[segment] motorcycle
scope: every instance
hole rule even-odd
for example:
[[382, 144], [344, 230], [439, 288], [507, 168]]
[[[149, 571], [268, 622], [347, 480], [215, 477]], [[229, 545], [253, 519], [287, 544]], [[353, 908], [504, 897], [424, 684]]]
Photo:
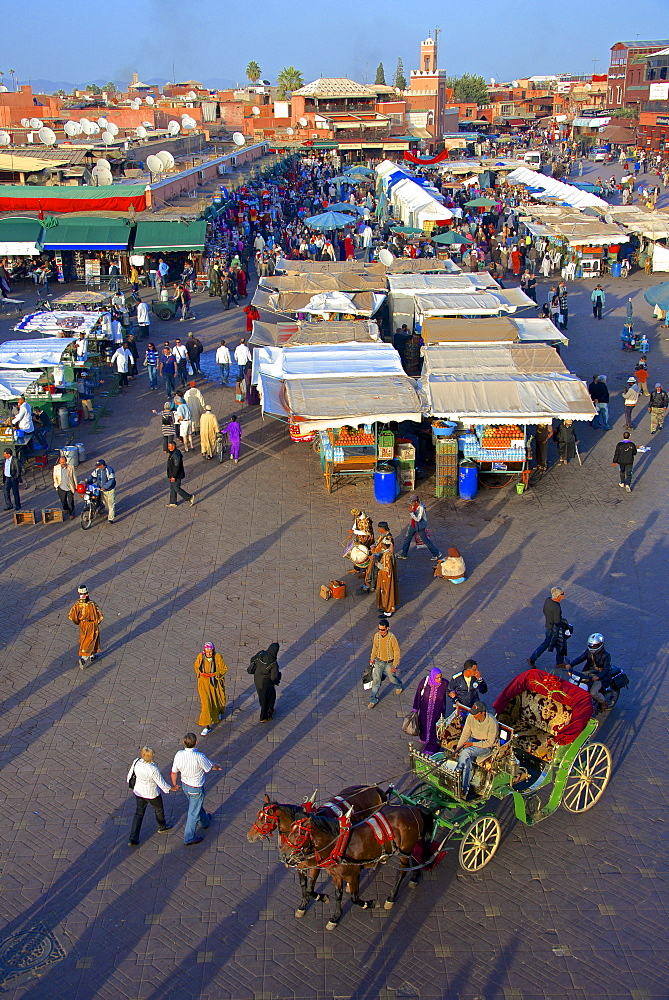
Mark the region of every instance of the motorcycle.
[[[619, 699], [620, 693], [623, 689], [629, 686], [629, 678], [621, 668], [612, 666], [610, 683], [601, 687], [600, 692], [605, 698], [607, 703], [607, 710], [613, 708]], [[588, 691], [591, 680], [575, 668], [567, 666], [568, 679], [582, 689]], [[595, 712], [605, 710], [593, 699]]]
[[81, 514], [81, 527], [84, 531], [90, 528], [95, 518], [99, 516], [106, 516], [106, 508], [102, 497], [100, 488], [92, 484], [87, 484], [85, 490], [82, 494], [84, 508]]

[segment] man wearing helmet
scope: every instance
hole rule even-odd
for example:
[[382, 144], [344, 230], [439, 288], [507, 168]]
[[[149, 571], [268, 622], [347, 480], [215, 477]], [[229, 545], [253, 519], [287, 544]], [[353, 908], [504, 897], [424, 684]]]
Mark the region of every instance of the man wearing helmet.
[[608, 709], [608, 704], [605, 698], [601, 693], [602, 689], [606, 690], [610, 686], [611, 678], [611, 657], [605, 648], [603, 635], [595, 633], [589, 637], [586, 650], [577, 658], [571, 662], [572, 669], [582, 663], [586, 663], [586, 670], [576, 672], [590, 681], [589, 692], [594, 700], [599, 704], [602, 710]]

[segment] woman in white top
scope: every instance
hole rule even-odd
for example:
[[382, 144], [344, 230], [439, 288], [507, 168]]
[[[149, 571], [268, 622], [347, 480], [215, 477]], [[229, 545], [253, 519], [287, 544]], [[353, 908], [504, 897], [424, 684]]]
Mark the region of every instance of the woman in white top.
[[166, 833], [172, 826], [165, 821], [162, 797], [159, 790], [164, 792], [177, 791], [179, 786], [172, 787], [162, 776], [154, 761], [154, 751], [149, 747], [144, 746], [141, 750], [141, 756], [134, 761], [130, 768], [127, 778], [129, 784], [134, 773], [135, 782], [132, 788], [136, 803], [136, 807], [131, 829], [128, 846], [139, 846], [139, 834], [146, 808], [149, 803], [153, 807], [156, 817], [159, 833]]

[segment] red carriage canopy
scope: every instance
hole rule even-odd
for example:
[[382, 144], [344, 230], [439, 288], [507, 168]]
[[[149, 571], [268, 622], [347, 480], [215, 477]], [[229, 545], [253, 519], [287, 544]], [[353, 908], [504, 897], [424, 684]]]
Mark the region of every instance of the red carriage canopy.
[[500, 694], [494, 703], [494, 711], [499, 716], [515, 696], [525, 691], [549, 696], [569, 708], [572, 714], [568, 723], [554, 735], [555, 742], [561, 745], [571, 744], [583, 730], [592, 715], [592, 699], [588, 692], [567, 680], [534, 668], [515, 677]]

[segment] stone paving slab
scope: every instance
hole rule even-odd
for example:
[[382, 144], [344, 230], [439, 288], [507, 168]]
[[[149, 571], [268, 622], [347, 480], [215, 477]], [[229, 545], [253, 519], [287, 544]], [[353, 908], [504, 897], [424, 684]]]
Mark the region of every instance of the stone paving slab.
[[[666, 1000], [669, 978], [663, 949], [667, 922], [667, 650], [666, 618], [667, 456], [662, 434], [651, 439], [644, 409], [635, 415], [636, 443], [651, 443], [631, 496], [620, 493], [610, 459], [623, 420], [620, 393], [635, 359], [618, 349], [625, 297], [632, 294], [638, 323], [651, 334], [650, 381], [667, 378], [667, 341], [641, 296], [653, 279], [606, 281], [607, 311], [601, 323], [590, 321], [589, 284], [571, 284], [568, 366], [588, 381], [594, 369], [608, 373], [616, 428], [607, 434], [579, 426], [584, 467], [554, 468], [521, 498], [507, 491], [481, 492], [474, 502], [428, 499], [433, 534], [442, 545], [453, 542], [466, 554], [469, 580], [457, 589], [432, 580], [428, 555], [415, 552], [399, 567], [402, 608], [391, 624], [401, 643], [406, 694], [398, 700], [387, 690], [372, 713], [359, 683], [377, 617], [369, 598], [321, 602], [319, 584], [345, 572], [340, 549], [352, 507], [362, 504], [399, 534], [406, 518], [403, 504], [379, 509], [365, 481], [325, 493], [317, 459], [306, 446], [290, 444], [284, 426], [242, 407], [243, 449], [240, 466], [202, 462], [197, 453], [185, 454], [186, 486], [198, 494], [197, 506], [167, 510], [164, 458], [150, 411], [162, 397], [139, 380], [112, 402], [98, 432], [80, 429], [90, 461], [103, 453], [118, 474], [118, 522], [81, 532], [76, 522], [20, 529], [2, 521], [0, 754], [7, 821], [0, 831], [0, 940], [48, 922], [64, 955], [5, 991], [18, 1000], [314, 1000], [400, 998], [482, 1000]], [[412, 892], [402, 891], [393, 910], [360, 911], [345, 900], [344, 919], [335, 933], [324, 930], [333, 903], [314, 903], [300, 923], [292, 916], [298, 897], [295, 876], [280, 866], [272, 845], [248, 844], [245, 836], [265, 792], [298, 803], [317, 787], [320, 799], [353, 782], [389, 782], [407, 771], [406, 744], [398, 731], [419, 679], [434, 665], [455, 671], [469, 654], [478, 657], [493, 698], [539, 640], [544, 593], [557, 581], [567, 588], [565, 611], [577, 627], [572, 652], [597, 628], [633, 679], [600, 731], [614, 758], [614, 777], [597, 808], [578, 817], [561, 810], [537, 828], [516, 823], [506, 802], [499, 808], [504, 838], [495, 859], [478, 875], [464, 875], [451, 855]], [[206, 797], [215, 819], [200, 848], [183, 847], [183, 795], [166, 796], [166, 813], [175, 831], [161, 839], [148, 812], [137, 852], [126, 847], [133, 805], [124, 777], [138, 746], [149, 742], [164, 773], [198, 712], [192, 661], [206, 638], [211, 638], [227, 660], [228, 717], [200, 746], [226, 769], [209, 780]], [[104, 611], [102, 657], [86, 672], [76, 668], [76, 630], [65, 616], [82, 579]], [[258, 727], [254, 690], [245, 668], [254, 652], [275, 639], [281, 643], [282, 682], [273, 726]], [[197, 298], [194, 330], [211, 349], [222, 336], [232, 343], [243, 330], [241, 310], [224, 313], [206, 295]], [[363, 878], [363, 897], [384, 900], [395, 878], [390, 864]], [[205, 384], [204, 393], [221, 419], [236, 410], [232, 390]], [[155, 323], [153, 340], [185, 334], [191, 326]], [[26, 507], [52, 505], [51, 489], [26, 491]]]

